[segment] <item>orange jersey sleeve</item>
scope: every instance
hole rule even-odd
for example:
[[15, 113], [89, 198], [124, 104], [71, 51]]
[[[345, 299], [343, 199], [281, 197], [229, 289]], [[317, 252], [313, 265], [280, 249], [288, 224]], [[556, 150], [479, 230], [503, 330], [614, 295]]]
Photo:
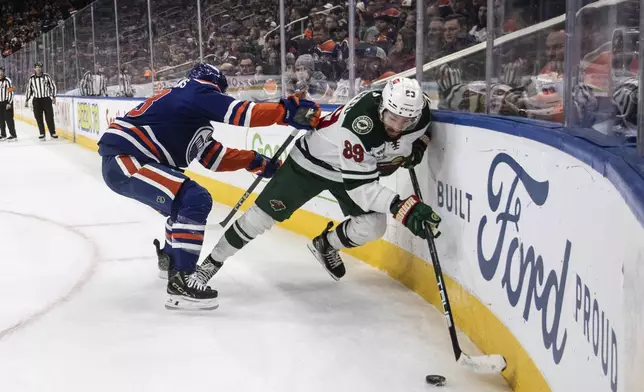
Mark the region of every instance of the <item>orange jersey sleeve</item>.
[[198, 158], [199, 163], [206, 168], [215, 172], [234, 171], [248, 168], [251, 162], [255, 157], [255, 152], [248, 150], [239, 150], [232, 148], [227, 148], [217, 141], [211, 141]]
[[284, 125], [283, 119], [286, 113], [284, 106], [278, 103], [255, 103], [248, 101], [242, 101], [237, 104], [233, 105], [233, 109], [228, 117], [231, 125], [254, 127], [267, 126], [275, 124]]

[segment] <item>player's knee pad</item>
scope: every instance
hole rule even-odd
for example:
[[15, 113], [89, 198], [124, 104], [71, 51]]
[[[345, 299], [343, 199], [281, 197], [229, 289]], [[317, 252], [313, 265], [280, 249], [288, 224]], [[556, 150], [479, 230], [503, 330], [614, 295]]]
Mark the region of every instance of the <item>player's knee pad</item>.
[[212, 208], [212, 198], [209, 192], [195, 181], [187, 180], [182, 185], [174, 201], [172, 211], [172, 217], [176, 216], [176, 221], [183, 223], [205, 223]]
[[354, 247], [363, 245], [371, 241], [381, 238], [385, 234], [387, 225], [387, 219], [385, 214], [372, 212], [368, 214], [353, 217], [341, 223], [336, 230], [339, 239], [345, 247]]
[[253, 205], [236, 223], [239, 224], [239, 228], [243, 230], [244, 234], [252, 239], [262, 234], [273, 226], [275, 222], [267, 213], [260, 209], [257, 205]]

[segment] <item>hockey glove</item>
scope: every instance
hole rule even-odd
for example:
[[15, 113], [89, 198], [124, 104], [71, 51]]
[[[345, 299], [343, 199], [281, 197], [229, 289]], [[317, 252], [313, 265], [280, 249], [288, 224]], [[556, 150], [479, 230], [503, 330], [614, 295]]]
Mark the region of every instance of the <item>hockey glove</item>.
[[520, 58], [513, 62], [506, 64], [502, 66], [502, 74], [500, 78], [501, 83], [506, 84], [512, 87], [518, 87], [522, 86], [522, 78], [526, 75], [527, 71], [527, 60]]
[[280, 101], [285, 109], [284, 123], [299, 129], [311, 130], [317, 127], [319, 123], [321, 114], [321, 108], [317, 103], [305, 99], [301, 99], [294, 95], [292, 95], [287, 98]]
[[412, 152], [405, 160], [403, 164], [403, 168], [409, 168], [414, 167], [422, 162], [424, 154], [427, 149], [430, 139], [428, 135], [423, 135], [412, 143]]
[[247, 170], [261, 177], [266, 178], [271, 178], [277, 171], [282, 165], [281, 159], [274, 163], [271, 162], [271, 158], [265, 156], [255, 151], [254, 150], [255, 156], [249, 165], [246, 170]]
[[429, 224], [435, 239], [441, 235], [438, 229], [441, 219], [430, 207], [422, 202], [414, 195], [402, 200], [397, 196], [392, 203], [390, 209], [395, 219], [402, 223], [415, 235], [426, 240], [426, 234], [424, 228], [424, 224]]
[[455, 86], [463, 83], [461, 70], [457, 68], [454, 68], [446, 64], [444, 64], [439, 68], [437, 77], [437, 81], [440, 93], [446, 96], [449, 91]]

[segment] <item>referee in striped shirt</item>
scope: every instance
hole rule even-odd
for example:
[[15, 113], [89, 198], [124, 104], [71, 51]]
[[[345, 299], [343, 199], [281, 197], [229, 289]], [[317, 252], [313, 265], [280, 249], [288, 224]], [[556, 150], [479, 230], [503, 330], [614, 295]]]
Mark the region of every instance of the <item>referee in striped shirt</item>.
[[118, 95], [124, 97], [134, 97], [135, 91], [131, 84], [131, 76], [126, 65], [122, 65], [121, 72], [119, 76], [119, 90]]
[[6, 132], [5, 123], [9, 130], [10, 135], [8, 139], [9, 141], [16, 140], [16, 135], [14, 119], [13, 100], [14, 94], [11, 80], [5, 76], [5, 69], [0, 66], [0, 141], [3, 141], [6, 137]]
[[39, 139], [44, 141], [45, 137], [45, 130], [43, 120], [43, 113], [52, 139], [57, 139], [52, 102], [55, 105], [56, 97], [56, 87], [54, 82], [48, 74], [42, 72], [42, 62], [35, 62], [34, 67], [35, 73], [29, 79], [26, 94], [25, 107], [28, 107], [28, 101], [33, 96], [33, 110], [40, 134]]
[[107, 79], [104, 73], [104, 69], [101, 65], [97, 65], [94, 73], [87, 71], [84, 75], [81, 81], [80, 86], [80, 91], [82, 96], [108, 96], [107, 91]]

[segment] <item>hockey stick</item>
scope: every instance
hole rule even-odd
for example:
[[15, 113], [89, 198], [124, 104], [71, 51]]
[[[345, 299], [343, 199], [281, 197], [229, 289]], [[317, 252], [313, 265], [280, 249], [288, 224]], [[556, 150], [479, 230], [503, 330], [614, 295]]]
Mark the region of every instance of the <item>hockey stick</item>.
[[[492, 355], [470, 356], [463, 352], [458, 341], [457, 334], [454, 322], [450, 303], [445, 285], [441, 267], [438, 257], [433, 233], [429, 227], [425, 224], [425, 231], [427, 238], [427, 242], [436, 278], [438, 289], [441, 296], [444, 313], [448, 324], [448, 328], [455, 357], [457, 363], [476, 372], [483, 373], [497, 373], [503, 371], [506, 366], [506, 362], [503, 356], [496, 354]], [[409, 168], [409, 172], [414, 191], [418, 198], [422, 201], [422, 195], [416, 174], [413, 168]]]
[[[264, 177], [258, 176], [256, 178], [229, 213], [224, 220], [219, 223], [224, 228], [232, 219], [243, 204], [248, 198], [253, 191], [261, 181]], [[300, 131], [294, 127], [289, 136], [275, 153], [269, 162], [274, 163], [278, 161], [280, 156]]]

